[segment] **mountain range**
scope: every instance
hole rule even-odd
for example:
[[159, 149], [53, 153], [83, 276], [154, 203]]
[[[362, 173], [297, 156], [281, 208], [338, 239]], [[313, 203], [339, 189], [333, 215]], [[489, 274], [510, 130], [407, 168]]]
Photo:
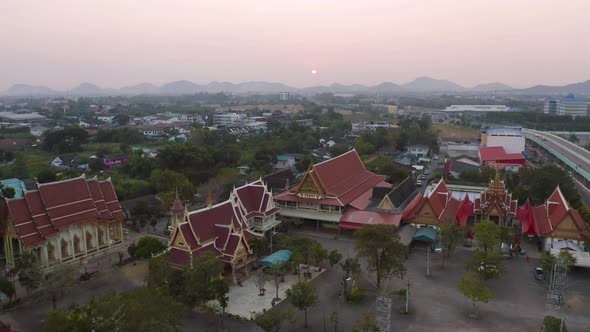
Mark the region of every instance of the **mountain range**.
[[590, 80], [583, 82], [559, 86], [538, 85], [524, 89], [516, 89], [499, 82], [478, 85], [470, 88], [464, 87], [448, 80], [419, 77], [412, 81], [404, 84], [385, 82], [373, 86], [357, 84], [347, 85], [336, 83], [326, 86], [315, 86], [299, 89], [280, 83], [256, 81], [237, 83], [215, 81], [202, 85], [186, 80], [175, 81], [158, 86], [150, 83], [143, 83], [118, 89], [110, 88], [103, 88], [91, 83], [83, 83], [69, 90], [63, 91], [54, 90], [48, 87], [23, 84], [16, 84], [4, 91], [0, 91], [0, 96], [76, 96], [157, 95], [176, 95], [200, 93], [217, 93], [221, 92], [238, 94], [275, 93], [284, 92], [297, 93], [305, 95], [311, 95], [320, 93], [351, 94], [359, 93], [375, 95], [411, 93], [483, 93], [496, 92], [510, 94], [549, 95], [558, 95], [572, 93], [583, 95], [590, 95]]

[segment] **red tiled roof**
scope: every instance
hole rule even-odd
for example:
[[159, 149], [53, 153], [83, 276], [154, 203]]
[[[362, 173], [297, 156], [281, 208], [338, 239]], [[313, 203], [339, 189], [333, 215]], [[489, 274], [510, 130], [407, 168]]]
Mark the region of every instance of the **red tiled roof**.
[[111, 221], [120, 221], [125, 219], [126, 217], [125, 213], [123, 212], [112, 183], [110, 180], [109, 180], [99, 182], [101, 191], [105, 200], [107, 206], [112, 217]]
[[338, 187], [336, 186], [349, 179], [364, 173], [367, 172], [361, 160], [356, 151], [354, 149], [341, 155], [326, 161], [314, 165], [312, 170], [317, 176], [321, 184], [326, 190], [328, 192], [332, 193], [332, 190], [335, 189], [335, 195], [338, 196], [338, 192], [347, 188]]
[[569, 215], [583, 237], [590, 236], [588, 228], [578, 211], [570, 207], [560, 190], [559, 185], [545, 202], [544, 204], [534, 207], [531, 206], [528, 200], [522, 208], [518, 210], [517, 217], [521, 222], [523, 234], [530, 235], [545, 235], [553, 232], [559, 225], [563, 221], [565, 217]]
[[175, 248], [171, 248], [168, 252], [168, 254], [167, 259], [169, 263], [179, 266], [184, 266], [189, 264], [190, 262], [190, 253], [187, 251], [182, 250]]
[[[99, 182], [93, 179], [87, 180], [83, 177], [38, 185], [39, 190], [25, 191], [22, 198], [10, 199], [6, 200], [6, 210], [15, 226], [16, 231], [19, 238], [25, 246], [31, 245], [45, 241], [47, 236], [57, 233], [62, 228], [78, 223], [94, 221], [111, 221], [122, 220], [125, 216], [120, 207], [110, 181], [105, 181]], [[102, 192], [96, 184], [101, 184], [108, 182], [108, 187], [114, 192], [110, 194], [116, 199], [111, 204], [120, 208], [114, 215], [111, 211], [105, 210], [106, 206], [102, 200]], [[122, 219], [112, 219], [118, 214]]]
[[408, 204], [404, 209], [403, 211], [402, 218], [405, 220], [413, 219], [418, 211], [420, 206], [424, 202], [422, 193], [418, 193]]
[[527, 159], [520, 153], [507, 153], [503, 147], [500, 146], [496, 147], [480, 147], [479, 150], [480, 154], [480, 158], [482, 162], [489, 161], [509, 161], [516, 160], [514, 161], [523, 160]]
[[351, 229], [355, 230], [360, 229], [365, 225], [382, 224], [395, 225], [393, 226], [399, 227], [402, 218], [402, 214], [398, 213], [358, 210], [353, 208], [349, 208], [340, 219], [339, 227], [345, 229]]
[[58, 228], [68, 227], [73, 224], [95, 220], [99, 220], [100, 216], [90, 192], [86, 179], [82, 177], [72, 179], [38, 185], [40, 194], [51, 222]]

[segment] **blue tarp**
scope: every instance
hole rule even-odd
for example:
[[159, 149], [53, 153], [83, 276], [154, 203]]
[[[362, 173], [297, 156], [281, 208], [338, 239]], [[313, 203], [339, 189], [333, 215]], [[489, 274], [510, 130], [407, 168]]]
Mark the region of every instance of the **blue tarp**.
[[259, 261], [259, 265], [269, 267], [275, 264], [283, 264], [289, 261], [289, 260], [291, 256], [291, 251], [289, 250], [279, 250], [271, 255]]
[[416, 232], [413, 237], [413, 240], [417, 241], [428, 242], [433, 242], [435, 241], [437, 236], [437, 232], [434, 228], [430, 227], [420, 227]]

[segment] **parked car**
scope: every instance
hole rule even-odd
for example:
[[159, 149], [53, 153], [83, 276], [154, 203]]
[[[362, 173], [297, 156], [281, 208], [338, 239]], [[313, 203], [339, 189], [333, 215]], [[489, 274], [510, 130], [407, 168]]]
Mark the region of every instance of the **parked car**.
[[422, 180], [426, 180], [426, 175], [422, 174], [423, 175], [420, 175], [419, 179]]
[[534, 272], [535, 274], [535, 279], [543, 281], [545, 278], [543, 269], [539, 267], [536, 267]]
[[419, 178], [416, 182], [417, 187], [418, 186], [421, 186], [422, 184], [422, 182]]
[[429, 170], [427, 169], [425, 170], [424, 171], [424, 175], [429, 175]]

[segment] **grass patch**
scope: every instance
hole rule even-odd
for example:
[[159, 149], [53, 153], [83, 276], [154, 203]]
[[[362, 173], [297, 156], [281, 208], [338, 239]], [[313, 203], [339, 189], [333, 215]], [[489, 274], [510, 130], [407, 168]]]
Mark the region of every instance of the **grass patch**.
[[437, 130], [439, 138], [444, 141], [477, 141], [480, 137], [480, 131], [477, 129], [466, 127], [448, 124], [433, 124], [434, 129]]

